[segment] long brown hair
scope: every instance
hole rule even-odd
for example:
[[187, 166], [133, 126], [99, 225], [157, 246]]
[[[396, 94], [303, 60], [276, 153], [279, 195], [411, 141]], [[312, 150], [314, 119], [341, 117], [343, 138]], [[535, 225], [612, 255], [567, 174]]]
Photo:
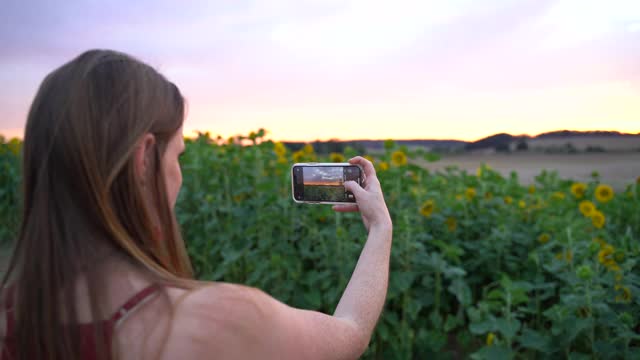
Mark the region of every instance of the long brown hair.
[[[15, 337], [19, 359], [79, 359], [81, 346], [77, 327], [68, 325], [77, 323], [76, 282], [80, 273], [87, 278], [92, 317], [96, 321], [105, 317], [100, 304], [104, 294], [100, 293], [105, 276], [96, 265], [112, 254], [117, 254], [138, 268], [156, 282], [180, 286], [192, 278], [192, 269], [172, 210], [168, 200], [160, 161], [170, 139], [182, 125], [184, 116], [184, 100], [177, 87], [151, 67], [125, 54], [107, 50], [90, 50], [52, 72], [43, 81], [31, 106], [25, 130], [23, 153], [23, 211], [20, 232], [8, 270], [2, 281], [3, 288], [12, 287], [14, 296], [17, 301]], [[150, 184], [152, 197], [145, 197], [136, 175], [133, 153], [140, 139], [147, 133], [153, 134], [156, 140], [151, 164], [154, 181]], [[100, 328], [95, 327], [100, 348], [108, 347]]]

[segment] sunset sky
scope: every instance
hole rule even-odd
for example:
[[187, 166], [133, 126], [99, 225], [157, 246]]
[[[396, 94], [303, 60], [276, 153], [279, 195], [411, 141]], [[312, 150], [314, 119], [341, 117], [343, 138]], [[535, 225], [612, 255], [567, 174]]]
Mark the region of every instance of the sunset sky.
[[342, 167], [303, 167], [303, 178], [305, 186], [313, 185], [334, 186], [341, 186], [343, 183], [342, 178], [343, 180], [344, 171]]
[[561, 129], [640, 132], [640, 0], [378, 0], [168, 1], [46, 1], [4, 0], [0, 14], [0, 134], [21, 137], [27, 111], [38, 85], [47, 73], [88, 48], [110, 48], [127, 52], [156, 67], [180, 87], [190, 105], [184, 133], [200, 130], [227, 137], [266, 127], [270, 138], [278, 140], [421, 138], [475, 140], [495, 133], [532, 134]]

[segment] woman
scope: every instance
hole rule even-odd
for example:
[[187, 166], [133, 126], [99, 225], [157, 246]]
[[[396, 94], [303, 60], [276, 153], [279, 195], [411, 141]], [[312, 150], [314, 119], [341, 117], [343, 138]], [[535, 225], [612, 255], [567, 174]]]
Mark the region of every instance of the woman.
[[182, 181], [179, 158], [184, 148], [182, 130], [185, 103], [177, 87], [149, 66], [126, 55], [111, 51], [95, 50], [85, 53], [46, 76], [30, 108], [24, 139], [24, 209], [19, 238], [3, 284], [1, 331], [2, 359], [197, 359], [355, 359], [366, 349], [386, 296], [392, 225], [372, 163], [358, 156], [349, 162], [363, 166], [367, 180], [364, 188], [353, 182], [344, 185], [356, 195], [357, 206], [338, 206], [335, 211], [360, 211], [369, 236], [350, 281], [333, 315], [292, 308], [255, 289], [232, 284], [195, 282], [173, 210]]

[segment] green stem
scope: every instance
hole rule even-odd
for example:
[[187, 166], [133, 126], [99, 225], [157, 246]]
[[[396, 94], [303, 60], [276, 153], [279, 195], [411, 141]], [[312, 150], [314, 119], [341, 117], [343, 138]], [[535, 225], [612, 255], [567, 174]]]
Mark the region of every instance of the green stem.
[[435, 310], [439, 315], [440, 305], [440, 300], [442, 283], [441, 274], [439, 270], [437, 270], [435, 276], [435, 300], [434, 304]]
[[[593, 318], [592, 298], [591, 289], [591, 280], [589, 280], [585, 288], [585, 293], [587, 301], [588, 313], [589, 318]], [[595, 338], [595, 325], [592, 321], [589, 338], [590, 337], [591, 350], [593, 355], [595, 356], [594, 349], [593, 349]]]
[[[507, 322], [509, 329], [511, 329], [512, 315], [512, 311], [511, 306], [512, 308], [512, 302], [511, 293], [509, 289], [507, 289], [506, 294], [506, 316]], [[511, 351], [512, 347], [512, 339], [511, 337], [507, 337], [508, 347]]]
[[[541, 329], [541, 309], [540, 290], [536, 288], [535, 292], [536, 312], [536, 329], [539, 330]], [[536, 261], [536, 265], [537, 275], [540, 275], [540, 265], [539, 261]]]
[[571, 259], [569, 262], [570, 268], [573, 273], [574, 270], [573, 261], [573, 246], [572, 231], [571, 227], [567, 227], [568, 244], [568, 253], [564, 255], [565, 259], [569, 260], [568, 259], [570, 253], [571, 255]]

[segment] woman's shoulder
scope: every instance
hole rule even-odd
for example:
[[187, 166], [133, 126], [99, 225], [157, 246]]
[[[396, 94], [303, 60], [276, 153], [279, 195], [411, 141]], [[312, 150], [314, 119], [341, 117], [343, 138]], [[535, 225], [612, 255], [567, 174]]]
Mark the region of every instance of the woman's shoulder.
[[337, 318], [318, 312], [293, 308], [279, 301], [260, 290], [246, 286], [224, 283], [209, 283], [192, 290], [180, 290], [169, 296], [174, 300], [172, 325], [164, 353], [163, 358], [167, 359], [180, 358], [208, 358], [214, 355], [218, 359], [298, 359], [357, 358], [364, 350], [366, 343], [351, 319]]
[[186, 357], [198, 358], [215, 353], [220, 354], [220, 358], [226, 358], [225, 353], [229, 357], [248, 356], [262, 347], [260, 339], [269, 326], [274, 300], [263, 292], [257, 289], [240, 285], [225, 283], [208, 283], [192, 290], [168, 289], [167, 291], [174, 304], [173, 324], [166, 350], [167, 358], [171, 358], [175, 355]]
[[199, 287], [189, 290], [185, 290], [169, 289], [168, 292], [173, 301], [177, 316], [184, 315], [201, 315], [206, 316], [207, 320], [213, 320], [210, 318], [216, 318], [227, 319], [228, 315], [239, 315], [238, 313], [246, 314], [248, 310], [262, 313], [265, 307], [273, 306], [275, 300], [261, 290], [255, 288], [237, 284], [217, 282], [211, 283], [202, 283]]

